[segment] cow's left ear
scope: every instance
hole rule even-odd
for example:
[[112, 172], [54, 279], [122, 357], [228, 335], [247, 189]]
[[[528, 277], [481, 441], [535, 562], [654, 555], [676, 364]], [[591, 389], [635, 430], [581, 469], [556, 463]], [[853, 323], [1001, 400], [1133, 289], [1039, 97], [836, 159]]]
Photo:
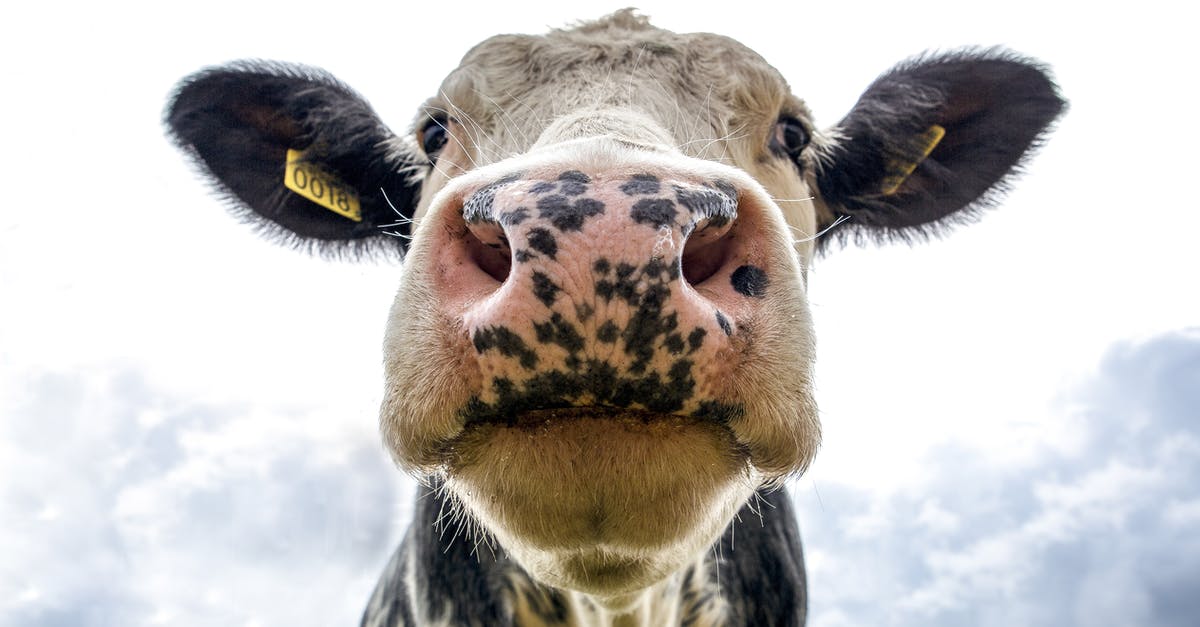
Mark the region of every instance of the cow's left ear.
[[831, 232], [836, 236], [851, 233], [903, 238], [930, 233], [934, 227], [972, 215], [972, 211], [988, 205], [1005, 189], [1005, 180], [1018, 169], [1023, 158], [1044, 139], [1046, 131], [1067, 105], [1043, 65], [1006, 50], [988, 49], [926, 55], [900, 64], [874, 81], [851, 111], [818, 145], [816, 177], [822, 203], [820, 226], [822, 230], [839, 218], [850, 217], [848, 222]]
[[360, 95], [327, 73], [312, 67], [261, 61], [241, 61], [199, 72], [180, 83], [167, 107], [165, 119], [170, 135], [201, 167], [236, 214], [270, 238], [314, 252], [353, 257], [370, 252], [403, 253], [420, 186], [412, 172], [429, 162], [390, 131]]

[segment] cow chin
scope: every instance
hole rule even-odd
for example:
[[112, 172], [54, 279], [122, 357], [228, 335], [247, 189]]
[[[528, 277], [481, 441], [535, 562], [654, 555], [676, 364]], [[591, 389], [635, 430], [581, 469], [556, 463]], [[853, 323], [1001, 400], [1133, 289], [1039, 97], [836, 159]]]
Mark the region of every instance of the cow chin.
[[453, 447], [452, 460], [446, 468], [446, 486], [529, 574], [547, 585], [580, 591], [602, 598], [620, 598], [662, 580], [712, 544], [763, 479], [727, 427], [694, 418], [637, 412], [578, 408], [529, 412], [509, 423], [488, 422], [469, 426]]

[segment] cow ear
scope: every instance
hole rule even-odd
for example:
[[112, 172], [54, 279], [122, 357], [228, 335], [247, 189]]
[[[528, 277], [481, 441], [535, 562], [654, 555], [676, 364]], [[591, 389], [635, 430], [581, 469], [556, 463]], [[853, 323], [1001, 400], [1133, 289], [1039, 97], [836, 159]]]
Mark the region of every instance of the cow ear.
[[968, 219], [997, 200], [1006, 188], [1006, 180], [1019, 169], [1022, 159], [1041, 143], [1048, 129], [1066, 105], [1045, 68], [1036, 62], [999, 48], [926, 55], [900, 64], [874, 81], [851, 111], [818, 147], [816, 180], [825, 211], [821, 211], [822, 230], [840, 218], [849, 220], [831, 233], [841, 237], [869, 235], [879, 239], [923, 237], [935, 232], [938, 226]]
[[419, 191], [415, 165], [427, 163], [382, 123], [363, 98], [322, 70], [301, 66], [269, 62], [243, 61], [202, 71], [180, 82], [164, 114], [168, 131], [179, 147], [190, 154], [239, 216], [256, 226], [264, 235], [313, 252], [354, 257], [373, 252], [403, 254]]

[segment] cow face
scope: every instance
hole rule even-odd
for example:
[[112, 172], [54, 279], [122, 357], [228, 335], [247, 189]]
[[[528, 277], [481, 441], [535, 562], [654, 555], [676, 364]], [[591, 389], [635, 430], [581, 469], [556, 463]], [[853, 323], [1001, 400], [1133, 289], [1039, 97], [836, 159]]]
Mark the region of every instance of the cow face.
[[813, 337], [806, 299], [806, 268], [837, 220], [849, 220], [832, 235], [912, 236], [960, 219], [985, 204], [1064, 106], [1040, 66], [1002, 50], [969, 51], [909, 60], [876, 80], [840, 124], [822, 131], [776, 71], [749, 49], [724, 37], [662, 32], [628, 11], [545, 37], [499, 36], [476, 46], [419, 112], [412, 134], [394, 136], [356, 93], [319, 70], [283, 64], [237, 63], [202, 72], [182, 82], [166, 116], [175, 140], [205, 168], [237, 211], [291, 243], [331, 254], [407, 253], [385, 340], [386, 393], [380, 417], [385, 440], [401, 467], [436, 478], [535, 579], [619, 600], [665, 577], [708, 547], [756, 488], [803, 471], [819, 446], [819, 423], [812, 393]]

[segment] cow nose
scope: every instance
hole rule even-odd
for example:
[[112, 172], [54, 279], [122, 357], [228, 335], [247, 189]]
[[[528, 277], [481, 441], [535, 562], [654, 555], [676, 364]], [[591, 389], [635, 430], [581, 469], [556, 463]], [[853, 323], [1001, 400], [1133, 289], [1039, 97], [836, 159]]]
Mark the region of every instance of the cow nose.
[[725, 180], [697, 178], [680, 172], [652, 171], [612, 174], [566, 170], [557, 172], [509, 175], [461, 195], [461, 237], [451, 239], [453, 263], [440, 264], [441, 284], [468, 293], [457, 315], [478, 363], [481, 385], [466, 418], [511, 417], [530, 410], [580, 406], [602, 406], [730, 419], [737, 410], [723, 403], [740, 322], [752, 319], [767, 301], [770, 284], [765, 245], [753, 232], [763, 227], [753, 203], [739, 202], [739, 188]]

